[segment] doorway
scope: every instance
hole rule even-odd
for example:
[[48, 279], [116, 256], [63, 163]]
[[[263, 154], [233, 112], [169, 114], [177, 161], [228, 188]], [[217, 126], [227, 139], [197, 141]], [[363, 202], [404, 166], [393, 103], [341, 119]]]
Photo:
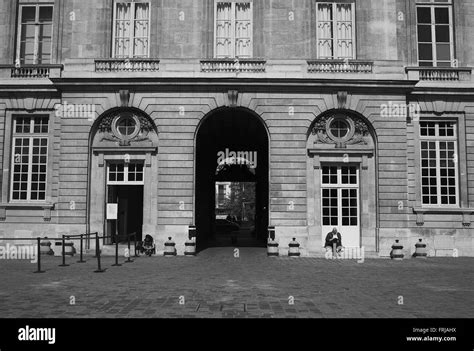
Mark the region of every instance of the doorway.
[[[265, 246], [268, 234], [269, 188], [269, 142], [266, 127], [257, 115], [246, 109], [240, 108], [226, 108], [214, 112], [203, 121], [197, 132], [196, 141], [195, 221], [197, 232], [197, 246], [199, 250], [212, 246]], [[224, 201], [222, 191], [227, 192], [228, 197], [225, 209], [219, 208], [219, 201]], [[245, 195], [238, 195], [242, 191]], [[222, 189], [227, 186], [227, 190]]]
[[124, 163], [112, 162], [108, 164], [108, 179], [106, 199], [106, 210], [107, 214], [106, 218], [105, 229], [106, 236], [109, 237], [105, 241], [106, 244], [115, 244], [117, 239], [121, 243], [127, 243], [129, 234], [136, 233], [136, 241], [142, 240], [144, 194], [143, 173], [143, 163]]
[[116, 220], [107, 220], [107, 236], [112, 236], [108, 240], [108, 244], [115, 244], [116, 240], [116, 234], [118, 234], [119, 243], [127, 243], [127, 234], [136, 233], [137, 235], [137, 241], [142, 240], [143, 212], [143, 186], [121, 186], [113, 185], [108, 187], [108, 204], [117, 204], [117, 213]]
[[256, 240], [255, 222], [256, 220], [256, 182], [224, 182], [218, 181], [216, 185], [215, 230], [215, 237], [216, 245], [225, 246], [230, 244], [234, 246], [254, 246], [259, 244]]
[[321, 215], [322, 231], [322, 242], [324, 247], [325, 237], [335, 227], [341, 233], [343, 246], [350, 247], [360, 247], [359, 181], [359, 168], [354, 165], [347, 165], [343, 166], [337, 165], [323, 165], [321, 175], [321, 195], [322, 211]]

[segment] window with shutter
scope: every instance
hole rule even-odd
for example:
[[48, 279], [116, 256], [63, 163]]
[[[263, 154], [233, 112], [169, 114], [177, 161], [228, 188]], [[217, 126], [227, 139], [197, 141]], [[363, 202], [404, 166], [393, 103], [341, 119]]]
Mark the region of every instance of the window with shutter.
[[355, 12], [353, 3], [329, 3], [319, 2], [316, 4], [317, 14], [317, 55], [318, 59], [355, 59]]
[[53, 15], [53, 6], [49, 5], [20, 5], [19, 16], [16, 61], [17, 64], [51, 64]]
[[252, 18], [253, 14], [251, 2], [216, 1], [215, 6], [215, 58], [251, 58], [253, 54], [253, 43]]
[[112, 56], [115, 58], [149, 58], [150, 18], [150, 3], [133, 3], [115, 3], [114, 16], [113, 52]]

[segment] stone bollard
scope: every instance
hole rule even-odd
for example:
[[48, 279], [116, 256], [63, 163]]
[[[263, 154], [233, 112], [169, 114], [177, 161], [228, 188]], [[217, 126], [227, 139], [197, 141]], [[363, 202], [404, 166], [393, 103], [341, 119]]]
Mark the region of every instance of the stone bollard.
[[53, 255], [54, 253], [52, 249], [51, 248], [52, 243], [48, 240], [47, 236], [45, 239], [40, 242], [40, 251], [41, 255]]
[[403, 251], [402, 252], [403, 247], [400, 243], [399, 245], [399, 240], [395, 240], [395, 242], [392, 246], [392, 250], [390, 254], [391, 259], [396, 260], [403, 260], [404, 256]]
[[272, 256], [279, 256], [279, 253], [278, 248], [279, 244], [274, 240], [270, 238], [268, 241], [267, 246], [267, 256], [271, 257]]
[[185, 243], [185, 253], [184, 251], [185, 256], [195, 256], [196, 254], [196, 243], [192, 239], [188, 239]]
[[293, 241], [289, 243], [289, 254], [288, 252], [289, 257], [298, 257], [300, 256], [300, 252], [299, 251], [300, 245], [296, 240], [296, 238], [293, 238]]
[[164, 256], [167, 257], [176, 256], [176, 250], [175, 245], [176, 245], [174, 241], [173, 242], [171, 236], [170, 238], [169, 236], [168, 241], [166, 241], [164, 245], [165, 245]]
[[76, 252], [73, 241], [66, 241], [64, 245], [65, 247], [65, 255], [73, 257]]
[[426, 244], [422, 242], [422, 239], [419, 239], [419, 242], [415, 244], [415, 252], [413, 255], [413, 257], [418, 258], [427, 258], [427, 251]]

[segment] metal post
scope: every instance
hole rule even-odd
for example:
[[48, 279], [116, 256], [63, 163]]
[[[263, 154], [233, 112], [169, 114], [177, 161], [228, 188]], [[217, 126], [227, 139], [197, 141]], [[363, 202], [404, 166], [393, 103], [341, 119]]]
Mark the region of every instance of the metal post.
[[135, 257], [139, 257], [139, 255], [137, 253], [137, 235], [138, 234], [134, 233], [134, 255]]
[[33, 272], [36, 273], [43, 273], [46, 271], [42, 271], [41, 268], [41, 259], [40, 242], [40, 237], [38, 237], [37, 240], [37, 271]]
[[87, 262], [83, 260], [83, 234], [81, 234], [80, 237], [80, 260], [76, 262], [79, 263], [84, 263]]
[[96, 254], [98, 265], [98, 266], [97, 270], [93, 271], [96, 273], [102, 273], [106, 271], [102, 269], [101, 268], [100, 251], [99, 244], [99, 240], [98, 233], [96, 233]]
[[130, 243], [130, 235], [128, 235], [128, 256], [126, 261], [124, 262], [126, 263], [130, 263], [134, 261], [129, 257], [131, 257], [130, 246], [131, 246]]
[[[95, 252], [95, 253], [93, 257], [93, 258], [97, 258], [97, 248]], [[95, 233], [96, 237], [98, 236], [98, 232]], [[105, 237], [105, 234], [104, 235]], [[90, 236], [89, 237], [90, 239]]]
[[69, 266], [70, 265], [66, 264], [65, 257], [65, 237], [63, 234], [62, 239], [62, 264], [58, 266], [63, 267]]
[[118, 263], [118, 245], [119, 237], [117, 233], [116, 235], [116, 240], [115, 257], [115, 264], [111, 265], [114, 266], [120, 266], [122, 265]]

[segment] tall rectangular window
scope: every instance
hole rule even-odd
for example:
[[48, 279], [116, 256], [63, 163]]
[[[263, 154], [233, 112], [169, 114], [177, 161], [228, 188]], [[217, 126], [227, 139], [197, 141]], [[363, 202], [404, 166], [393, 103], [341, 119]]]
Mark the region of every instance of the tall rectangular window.
[[422, 200], [422, 205], [449, 206], [457, 206], [459, 202], [458, 199], [458, 170], [457, 166], [458, 162], [456, 124], [452, 122], [427, 122], [420, 122], [421, 164]]
[[332, 3], [316, 2], [317, 36], [317, 55], [318, 59], [355, 59], [355, 8], [353, 3]]
[[359, 212], [358, 208], [359, 178], [359, 171], [357, 167], [353, 166], [323, 166], [321, 175], [322, 193], [322, 220], [323, 226], [358, 226], [358, 222]]
[[251, 58], [253, 55], [253, 19], [252, 2], [224, 1], [216, 1], [215, 6], [215, 58]]
[[16, 63], [23, 64], [46, 64], [51, 63], [52, 41], [53, 13], [53, 5], [38, 5], [20, 5], [19, 16], [17, 46]]
[[49, 117], [15, 117], [13, 123], [12, 173], [11, 186], [11, 199], [25, 201], [44, 201], [46, 198], [47, 174], [48, 148], [48, 129]]
[[115, 58], [148, 58], [150, 49], [150, 3], [124, 2], [126, 3], [116, 3], [114, 8], [113, 45], [113, 51], [112, 56]]
[[418, 56], [419, 66], [450, 67], [454, 64], [454, 37], [452, 7], [452, 0], [417, 0], [417, 26], [418, 48]]

